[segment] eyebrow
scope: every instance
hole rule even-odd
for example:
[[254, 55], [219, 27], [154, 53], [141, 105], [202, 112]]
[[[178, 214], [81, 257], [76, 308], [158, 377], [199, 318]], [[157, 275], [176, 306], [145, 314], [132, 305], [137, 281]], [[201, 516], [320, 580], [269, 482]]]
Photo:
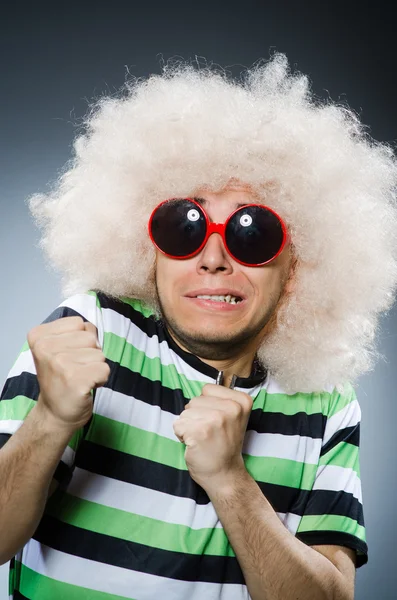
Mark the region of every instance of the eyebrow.
[[[193, 197], [194, 200], [199, 204], [204, 207], [207, 203], [207, 200], [203, 198], [199, 197]], [[247, 203], [237, 203], [235, 206], [236, 209], [243, 207], [247, 205]]]

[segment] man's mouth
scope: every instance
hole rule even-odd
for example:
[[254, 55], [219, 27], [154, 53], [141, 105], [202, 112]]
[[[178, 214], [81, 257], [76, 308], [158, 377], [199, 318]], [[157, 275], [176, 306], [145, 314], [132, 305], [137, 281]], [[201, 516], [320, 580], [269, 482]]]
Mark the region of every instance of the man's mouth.
[[238, 296], [233, 296], [229, 294], [227, 295], [200, 295], [194, 296], [197, 298], [206, 300], [210, 300], [218, 302], [226, 302], [230, 304], [237, 304], [242, 301], [242, 298]]

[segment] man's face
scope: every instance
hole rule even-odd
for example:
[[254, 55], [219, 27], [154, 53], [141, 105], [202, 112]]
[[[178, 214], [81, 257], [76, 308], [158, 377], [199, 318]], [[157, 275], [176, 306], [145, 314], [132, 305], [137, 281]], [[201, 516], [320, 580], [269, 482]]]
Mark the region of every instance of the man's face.
[[[288, 278], [291, 262], [290, 244], [286, 245], [280, 255], [269, 264], [259, 267], [246, 267], [234, 260], [228, 253], [219, 234], [212, 234], [201, 252], [192, 258], [182, 260], [172, 259], [157, 251], [156, 280], [158, 297], [163, 317], [171, 334], [183, 348], [203, 359], [220, 360], [239, 357], [249, 351], [255, 351], [274, 324], [276, 309]], [[258, 203], [257, 199], [249, 189], [243, 188], [227, 188], [218, 193], [199, 191], [196, 196], [204, 199], [203, 207], [212, 222], [224, 223], [229, 215], [241, 204]], [[242, 299], [237, 304], [213, 299], [204, 299], [196, 297], [203, 295], [233, 296]]]

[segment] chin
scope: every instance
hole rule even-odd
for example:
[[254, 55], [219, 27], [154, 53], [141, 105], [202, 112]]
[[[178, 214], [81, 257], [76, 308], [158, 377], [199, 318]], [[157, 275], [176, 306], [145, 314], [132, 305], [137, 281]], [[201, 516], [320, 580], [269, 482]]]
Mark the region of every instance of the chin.
[[222, 360], [230, 358], [234, 356], [238, 353], [244, 351], [255, 335], [257, 331], [245, 329], [243, 330], [225, 331], [225, 327], [214, 330], [214, 327], [196, 329], [184, 328], [182, 324], [168, 321], [167, 326], [177, 343], [190, 352], [203, 359], [214, 360]]
[[198, 329], [192, 330], [188, 327], [184, 328], [179, 327], [179, 332], [183, 331], [183, 334], [186, 339], [190, 338], [193, 340], [199, 340], [203, 342], [213, 343], [220, 342], [220, 343], [229, 341], [241, 336], [241, 331], [229, 331], [222, 327], [221, 326], [217, 327], [212, 326], [210, 327], [205, 327]]

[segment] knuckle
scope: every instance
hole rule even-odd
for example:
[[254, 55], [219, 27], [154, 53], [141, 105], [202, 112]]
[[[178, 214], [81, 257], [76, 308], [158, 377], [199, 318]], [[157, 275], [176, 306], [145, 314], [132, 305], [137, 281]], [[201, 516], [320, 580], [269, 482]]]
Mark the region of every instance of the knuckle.
[[[227, 415], [226, 413], [222, 411], [218, 411], [216, 415], [214, 417], [212, 421], [217, 427], [223, 427], [226, 423], [228, 419], [227, 420]], [[210, 428], [210, 424], [208, 427]]]
[[89, 321], [84, 321], [83, 324], [83, 329], [85, 329], [85, 331], [92, 333], [95, 335], [96, 335], [97, 329], [95, 325]]
[[37, 336], [38, 336], [38, 330], [40, 326], [36, 326], [29, 330], [28, 334], [27, 335], [27, 340], [30, 348], [32, 349], [35, 344]]
[[246, 399], [247, 403], [247, 409], [251, 409], [253, 405], [253, 399], [249, 394], [245, 394]]
[[103, 362], [98, 365], [97, 369], [97, 373], [101, 380], [107, 380], [109, 376], [111, 371], [109, 365], [105, 362]]
[[71, 325], [75, 326], [75, 328], [83, 330], [84, 328], [84, 320], [82, 317], [78, 316], [71, 316], [69, 317], [64, 317], [64, 319], [68, 319], [68, 321]]
[[232, 410], [233, 410], [233, 414], [238, 417], [242, 416], [243, 412], [243, 408], [239, 402], [233, 401]]
[[82, 335], [81, 339], [84, 344], [85, 347], [89, 348], [96, 347], [96, 338], [92, 331], [86, 331], [85, 332], [80, 335]]
[[32, 352], [35, 356], [39, 358], [43, 358], [47, 355], [48, 351], [48, 342], [46, 338], [47, 337], [36, 337], [35, 341], [31, 347]]
[[106, 359], [106, 357], [102, 351], [98, 349], [98, 360], [103, 363], [105, 363]]
[[110, 375], [111, 369], [108, 363], [105, 362], [103, 363], [104, 367], [104, 372], [109, 375]]

